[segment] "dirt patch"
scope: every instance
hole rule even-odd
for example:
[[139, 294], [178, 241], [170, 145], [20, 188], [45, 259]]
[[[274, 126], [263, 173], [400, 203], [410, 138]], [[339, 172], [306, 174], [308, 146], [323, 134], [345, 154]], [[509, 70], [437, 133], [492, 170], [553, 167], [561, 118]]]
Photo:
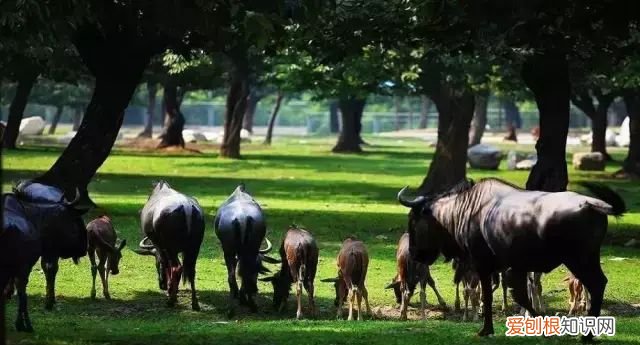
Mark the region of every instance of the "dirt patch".
[[141, 152], [167, 153], [174, 154], [178, 154], [182, 153], [186, 154], [201, 153], [205, 150], [213, 150], [219, 148], [219, 145], [209, 144], [186, 143], [185, 148], [174, 146], [158, 149], [159, 139], [151, 138], [133, 138], [124, 140], [116, 144], [116, 147], [120, 149], [125, 149], [130, 151]]

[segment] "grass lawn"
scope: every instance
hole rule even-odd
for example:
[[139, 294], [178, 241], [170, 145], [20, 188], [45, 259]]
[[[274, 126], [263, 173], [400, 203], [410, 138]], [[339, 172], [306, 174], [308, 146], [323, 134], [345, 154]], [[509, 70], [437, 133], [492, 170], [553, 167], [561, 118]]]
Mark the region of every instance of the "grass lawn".
[[[434, 151], [421, 141], [367, 138], [372, 143], [363, 155], [336, 155], [329, 152], [334, 139], [282, 139], [269, 149], [255, 143], [243, 146], [244, 159], [238, 161], [217, 159], [213, 146], [202, 154], [160, 153], [143, 153], [117, 149], [101, 168], [90, 187], [91, 196], [112, 217], [118, 233], [134, 247], [141, 238], [138, 213], [152, 188], [152, 181], [163, 178], [178, 190], [196, 197], [206, 210], [207, 230], [197, 267], [197, 285], [202, 312], [191, 312], [189, 291], [180, 291], [177, 308], [165, 308], [166, 297], [158, 290], [153, 258], [135, 255], [128, 246], [123, 252], [119, 275], [110, 279], [111, 301], [104, 301], [98, 281], [98, 300], [90, 300], [91, 279], [89, 261], [85, 258], [76, 266], [68, 260], [61, 262], [56, 289], [58, 303], [54, 311], [48, 312], [43, 309], [44, 276], [38, 263], [34, 269], [28, 291], [30, 311], [35, 330], [35, 334], [18, 334], [13, 329], [15, 298], [8, 305], [8, 340], [14, 344], [386, 344], [553, 343], [578, 343], [577, 338], [506, 338], [505, 316], [498, 312], [495, 316], [496, 338], [480, 339], [475, 336], [481, 322], [460, 322], [461, 315], [434, 307], [435, 295], [428, 289], [429, 319], [421, 322], [415, 308], [410, 309], [410, 322], [398, 322], [392, 291], [383, 289], [395, 274], [395, 246], [406, 225], [406, 209], [396, 203], [395, 194], [404, 185], [418, 186]], [[289, 300], [289, 310], [281, 314], [271, 310], [271, 285], [260, 283], [259, 312], [253, 315], [241, 308], [231, 320], [227, 316], [229, 302], [227, 280], [220, 247], [213, 231], [213, 216], [217, 207], [240, 182], [245, 182], [248, 189], [263, 206], [267, 215], [270, 238], [277, 248], [287, 226], [292, 223], [305, 226], [315, 234], [320, 246], [320, 261], [316, 291], [320, 314], [315, 320], [295, 321], [294, 297]], [[640, 237], [640, 184], [607, 178], [618, 166], [612, 163], [604, 173], [579, 173], [570, 168], [570, 180], [591, 179], [605, 181], [622, 194], [630, 211], [623, 219], [611, 220], [607, 244], [602, 248], [604, 270], [609, 279], [603, 313], [617, 317], [616, 337], [604, 339], [609, 343], [640, 344], [640, 249], [622, 246], [630, 239]], [[336, 275], [335, 257], [342, 239], [348, 235], [356, 235], [367, 243], [371, 259], [367, 284], [375, 319], [362, 322], [336, 321], [333, 303], [333, 287], [318, 280]], [[47, 169], [59, 155], [59, 150], [29, 148], [3, 155], [4, 191], [18, 179], [31, 177]], [[562, 267], [543, 278], [544, 298], [550, 313], [568, 311], [568, 293], [562, 280], [567, 271]], [[431, 269], [437, 285], [449, 306], [453, 306], [454, 290], [450, 265], [439, 261]], [[470, 177], [498, 176], [523, 186], [529, 172], [503, 170], [496, 172], [469, 170]], [[619, 162], [624, 156], [625, 150], [611, 150]], [[499, 306], [500, 294], [495, 292], [495, 306]], [[516, 146], [520, 150], [531, 151], [532, 147]]]

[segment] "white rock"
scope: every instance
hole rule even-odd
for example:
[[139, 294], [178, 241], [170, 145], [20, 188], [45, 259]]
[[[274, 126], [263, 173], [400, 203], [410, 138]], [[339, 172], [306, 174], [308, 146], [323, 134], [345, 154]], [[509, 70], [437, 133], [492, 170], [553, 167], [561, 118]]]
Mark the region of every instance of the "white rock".
[[537, 161], [537, 159], [526, 159], [521, 161], [516, 164], [516, 169], [519, 170], [531, 170], [536, 163]]
[[485, 169], [491, 169], [493, 170], [498, 169], [499, 164], [503, 157], [502, 151], [495, 147], [489, 145], [483, 144], [475, 145], [468, 150], [468, 159], [469, 163], [472, 168]]
[[217, 132], [211, 131], [206, 131], [202, 133], [207, 141], [216, 141], [219, 136]]
[[62, 144], [69, 144], [69, 143], [73, 138], [76, 134], [78, 132], [72, 131], [70, 131], [65, 134], [57, 139], [58, 142]]
[[629, 117], [625, 117], [624, 121], [623, 122], [620, 127], [619, 134], [616, 138], [615, 141], [616, 141], [616, 145], [619, 146], [624, 147], [629, 146], [630, 141], [629, 122]]
[[40, 135], [43, 133], [45, 126], [45, 122], [43, 118], [39, 116], [33, 116], [22, 119], [19, 129], [19, 135]]
[[604, 155], [599, 152], [585, 152], [579, 153], [573, 153], [573, 158], [572, 160], [574, 169], [578, 170], [601, 171], [605, 169], [605, 162]]
[[616, 134], [613, 130], [608, 128], [606, 131], [605, 137], [606, 145], [609, 146], [616, 146], [617, 144], [616, 139], [617, 135]]
[[242, 129], [240, 133], [240, 138], [243, 139], [250, 139], [251, 135], [251, 134], [248, 130], [244, 129]]
[[635, 246], [639, 243], [638, 240], [634, 239], [630, 239], [630, 240], [626, 242], [624, 246], [627, 247], [631, 247]]
[[182, 135], [185, 142], [193, 143], [194, 142], [200, 142], [207, 141], [207, 140], [206, 136], [202, 133], [194, 130], [188, 129], [186, 129], [182, 131]]
[[581, 142], [579, 137], [567, 137], [567, 145], [574, 146], [581, 145]]

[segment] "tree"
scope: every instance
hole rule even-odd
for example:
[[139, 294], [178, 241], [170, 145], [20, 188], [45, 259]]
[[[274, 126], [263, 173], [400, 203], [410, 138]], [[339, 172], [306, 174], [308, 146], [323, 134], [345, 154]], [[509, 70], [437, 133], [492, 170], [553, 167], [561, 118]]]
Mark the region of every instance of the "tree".
[[[600, 152], [604, 156], [606, 160], [612, 161], [611, 157], [607, 152], [606, 143], [607, 116], [609, 107], [615, 98], [615, 94], [608, 91], [604, 91], [598, 87], [594, 87], [591, 91], [588, 90], [572, 94], [572, 103], [582, 111], [591, 121], [592, 139], [591, 148], [591, 152]], [[594, 98], [598, 101], [594, 105]]]
[[282, 91], [278, 90], [271, 115], [269, 120], [267, 132], [265, 138], [264, 145], [271, 145], [274, 127], [278, 113], [279, 112], [284, 95]]
[[14, 96], [9, 108], [9, 113], [6, 127], [3, 138], [3, 148], [8, 149], [15, 149], [20, 125], [27, 102], [32, 89], [41, 71], [41, 66], [40, 62], [32, 58], [20, 56], [8, 63], [5, 62], [2, 67], [6, 70], [2, 74], [10, 75], [17, 84]]
[[475, 96], [475, 102], [474, 115], [472, 120], [470, 137], [469, 142], [469, 146], [480, 144], [482, 137], [484, 133], [487, 122], [487, 111], [489, 95], [488, 92], [478, 92]]

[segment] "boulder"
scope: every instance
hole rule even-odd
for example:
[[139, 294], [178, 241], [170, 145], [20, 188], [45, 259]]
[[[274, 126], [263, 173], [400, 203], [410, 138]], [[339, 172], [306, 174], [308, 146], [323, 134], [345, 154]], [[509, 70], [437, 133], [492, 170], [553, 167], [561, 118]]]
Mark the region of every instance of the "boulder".
[[219, 136], [217, 132], [211, 131], [206, 131], [202, 133], [207, 141], [209, 141], [216, 142]]
[[616, 137], [615, 141], [617, 146], [619, 146], [624, 147], [629, 146], [630, 141], [629, 122], [629, 117], [625, 117], [624, 121], [623, 122], [620, 127], [619, 133]]
[[244, 129], [242, 129], [240, 133], [241, 142], [251, 142], [251, 134], [248, 130]]
[[189, 129], [185, 129], [182, 133], [183, 138], [185, 142], [193, 143], [196, 142], [202, 142], [207, 141], [207, 137], [202, 133], [194, 130]]
[[604, 170], [605, 166], [605, 160], [603, 155], [599, 152], [590, 152], [586, 153], [574, 153], [573, 158], [573, 167], [577, 170], [581, 170], [600, 171]]
[[43, 118], [39, 116], [33, 116], [22, 119], [19, 129], [19, 135], [41, 135], [45, 128], [45, 122]]
[[516, 170], [531, 170], [533, 167], [537, 163], [537, 159], [532, 159], [528, 158], [530, 159], [525, 159], [521, 161], [519, 161], [516, 165]]
[[607, 128], [605, 136], [606, 145], [609, 146], [616, 146], [617, 144], [616, 139], [617, 135], [616, 134], [613, 130]]
[[498, 169], [499, 164], [503, 157], [502, 151], [495, 147], [489, 145], [483, 144], [478, 144], [468, 149], [468, 159], [469, 163], [472, 168], [483, 169], [489, 169], [494, 170]]
[[520, 153], [514, 150], [510, 150], [507, 155], [507, 169], [510, 170], [515, 170], [516, 168], [517, 163], [523, 160], [527, 159], [527, 155], [523, 153]]

